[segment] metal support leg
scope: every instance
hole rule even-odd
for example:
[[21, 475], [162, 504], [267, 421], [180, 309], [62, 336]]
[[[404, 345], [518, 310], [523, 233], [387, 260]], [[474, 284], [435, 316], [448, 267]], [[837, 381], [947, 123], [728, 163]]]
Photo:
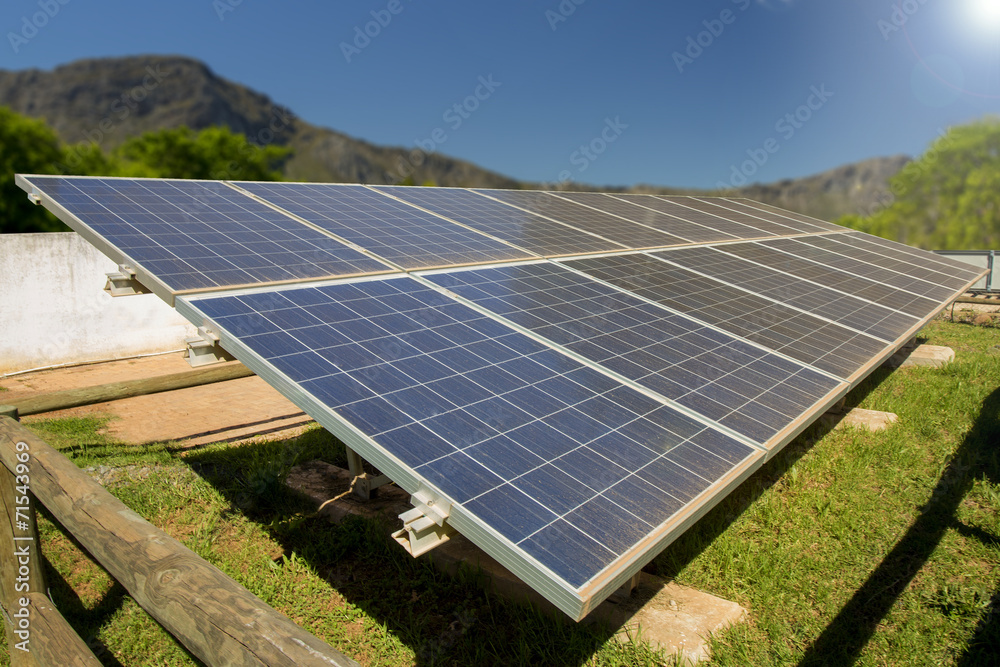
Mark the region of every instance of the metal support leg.
[[377, 488], [391, 482], [391, 480], [385, 475], [374, 476], [369, 474], [364, 471], [364, 461], [362, 457], [349, 447], [345, 447], [347, 456], [349, 471], [353, 478], [353, 495], [359, 499], [367, 501], [372, 499], [375, 495]]

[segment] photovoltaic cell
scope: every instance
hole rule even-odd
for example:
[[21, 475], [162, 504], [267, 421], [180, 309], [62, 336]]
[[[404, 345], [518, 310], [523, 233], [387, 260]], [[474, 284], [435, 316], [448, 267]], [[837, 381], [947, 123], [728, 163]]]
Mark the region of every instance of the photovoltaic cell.
[[733, 284], [740, 288], [828, 319], [889, 342], [901, 337], [917, 324], [916, 318], [815, 283], [811, 283], [723, 252], [723, 248], [701, 247], [664, 251], [655, 255], [694, 271], [709, 272], [713, 278]]
[[566, 261], [566, 265], [707, 323], [845, 379], [850, 378], [886, 347], [884, 342], [743, 291], [646, 254], [633, 254]]
[[720, 251], [750, 260], [789, 274], [827, 286], [838, 291], [853, 295], [921, 319], [941, 306], [937, 302], [854, 274], [849, 271], [799, 257], [794, 254], [796, 247], [790, 240], [774, 240], [754, 243], [729, 244], [716, 248]]
[[843, 231], [844, 228], [833, 224], [804, 216], [800, 219], [784, 216], [765, 209], [752, 206], [750, 200], [738, 198], [709, 198], [708, 200], [730, 210], [737, 211], [775, 223], [796, 229], [804, 233], [838, 231]]
[[918, 278], [889, 269], [872, 263], [872, 254], [845, 244], [838, 243], [829, 237], [823, 236], [793, 238], [794, 243], [811, 248], [799, 254], [805, 257], [822, 257], [825, 263], [834, 265], [908, 292], [926, 297], [939, 303], [949, 299], [955, 290], [942, 287]]
[[[732, 209], [723, 207], [725, 200], [717, 198], [671, 197], [670, 200], [681, 205], [690, 207], [696, 210], [740, 223], [770, 235], [783, 236], [797, 234], [804, 231], [818, 232], [819, 228], [789, 220], [785, 224], [773, 222]], [[804, 230], [805, 226], [809, 230]]]
[[607, 194], [588, 192], [583, 193], [567, 192], [557, 192], [557, 196], [616, 215], [673, 235], [691, 242], [696, 243], [734, 239], [738, 237], [648, 208], [621, 197], [613, 197]]
[[359, 185], [239, 182], [235, 184], [272, 204], [406, 269], [414, 269], [529, 258], [533, 254], [413, 207]]
[[649, 228], [600, 211], [565, 200], [548, 193], [539, 191], [519, 191], [476, 189], [478, 193], [512, 205], [531, 213], [543, 216], [603, 237], [632, 249], [659, 247], [687, 243], [684, 239], [658, 230]]
[[750, 208], [768, 212], [785, 219], [797, 221], [830, 231], [844, 231], [843, 227], [823, 220], [784, 209], [760, 202], [744, 198], [735, 198], [730, 201], [739, 202]]
[[31, 182], [75, 218], [66, 224], [86, 227], [77, 231], [96, 234], [118, 252], [161, 280], [172, 292], [388, 271], [389, 267], [218, 182], [182, 180], [116, 179], [32, 176]]
[[762, 444], [783, 430], [800, 415], [842, 385], [831, 378], [623, 292], [550, 263], [543, 263], [457, 271], [427, 276], [429, 280], [549, 340]]
[[308, 392], [299, 398], [306, 408], [311, 399], [367, 437], [371, 447], [410, 472], [400, 476], [430, 483], [471, 517], [495, 533], [504, 551], [515, 553], [521, 564], [544, 576], [539, 564], [576, 591], [625, 557], [649, 548], [638, 544], [717, 480], [755, 459], [760, 453], [630, 388], [411, 279], [401, 278], [197, 299], [181, 303], [215, 323], [225, 343], [231, 335], [281, 377]]
[[727, 237], [737, 239], [752, 239], [775, 236], [775, 234], [752, 227], [721, 217], [707, 213], [676, 203], [673, 198], [649, 195], [615, 194], [615, 198], [649, 208], [684, 221], [727, 235]]
[[939, 255], [875, 236], [854, 232], [843, 235], [852, 242], [858, 242], [866, 247], [873, 246], [886, 256], [909, 261], [916, 261], [920, 264], [948, 274], [962, 277], [967, 282], [980, 275], [980, 271], [959, 260]]
[[378, 190], [512, 244], [543, 256], [572, 255], [623, 249], [625, 246], [549, 219], [541, 217], [464, 189], [391, 186], [373, 186]]
[[948, 270], [934, 259], [936, 255], [928, 252], [923, 256], [895, 252], [893, 248], [885, 248], [869, 241], [863, 237], [850, 234], [838, 234], [827, 237], [832, 241], [852, 247], [851, 256], [873, 263], [885, 268], [944, 287], [951, 293], [965, 287], [975, 272], [966, 270], [959, 276], [957, 271]]

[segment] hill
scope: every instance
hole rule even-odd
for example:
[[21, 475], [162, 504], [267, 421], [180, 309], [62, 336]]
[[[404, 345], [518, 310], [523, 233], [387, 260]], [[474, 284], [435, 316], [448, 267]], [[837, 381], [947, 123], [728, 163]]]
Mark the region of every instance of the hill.
[[[431, 182], [444, 186], [515, 188], [538, 187], [442, 154], [425, 155], [405, 147], [381, 147], [305, 121], [266, 95], [219, 76], [200, 61], [181, 56], [146, 56], [81, 60], [48, 70], [0, 71], [0, 103], [19, 113], [45, 120], [65, 142], [95, 141], [105, 149], [115, 148], [129, 138], [149, 131], [187, 126], [195, 130], [218, 125], [247, 135], [253, 142], [291, 147], [293, 154], [284, 167], [284, 176], [291, 180], [370, 183]], [[764, 185], [754, 184], [738, 190], [738, 194], [827, 219], [868, 210], [887, 188], [888, 178], [900, 170], [909, 158], [878, 158], [840, 167], [814, 176]], [[663, 187], [639, 185], [627, 191], [667, 193], [692, 192]], [[569, 184], [573, 189], [597, 189]]]

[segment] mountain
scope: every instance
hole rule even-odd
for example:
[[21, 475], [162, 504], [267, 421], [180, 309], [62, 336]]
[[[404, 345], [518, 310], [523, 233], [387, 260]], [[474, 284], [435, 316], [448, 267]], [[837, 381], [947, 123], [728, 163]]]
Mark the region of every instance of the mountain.
[[[527, 188], [535, 186], [439, 153], [427, 155], [409, 148], [378, 146], [305, 121], [265, 95], [216, 75], [204, 63], [184, 56], [149, 56], [79, 60], [50, 70], [0, 71], [0, 103], [22, 114], [45, 119], [67, 144], [93, 140], [108, 150], [141, 133], [185, 125], [197, 130], [218, 124], [244, 134], [257, 143], [272, 143], [290, 147], [294, 151], [283, 170], [289, 180], [372, 183], [431, 182], [444, 186]], [[734, 193], [826, 219], [868, 210], [887, 194], [887, 182], [910, 158], [899, 156], [862, 161], [809, 177], [741, 188]], [[668, 193], [692, 192], [641, 184], [626, 191]], [[569, 185], [575, 188], [592, 190], [596, 187]]]

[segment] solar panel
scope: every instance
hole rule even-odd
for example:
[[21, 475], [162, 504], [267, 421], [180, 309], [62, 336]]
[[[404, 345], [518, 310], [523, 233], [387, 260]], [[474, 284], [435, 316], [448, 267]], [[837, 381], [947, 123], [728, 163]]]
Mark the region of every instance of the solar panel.
[[886, 344], [876, 339], [709, 278], [647, 254], [634, 254], [567, 260], [566, 265], [663, 305], [844, 379], [849, 379], [886, 348]]
[[794, 243], [783, 240], [773, 240], [754, 243], [732, 244], [716, 247], [720, 251], [741, 257], [788, 274], [799, 277], [910, 315], [921, 318], [934, 311], [940, 304], [929, 299], [857, 275], [849, 271], [806, 259], [794, 254], [797, 248]]
[[803, 221], [795, 218], [777, 214], [771, 211], [755, 207], [749, 200], [737, 198], [708, 198], [707, 200], [733, 211], [737, 211], [748, 214], [757, 218], [797, 229], [803, 232], [826, 231], [843, 231], [842, 227], [829, 223], [806, 217]]
[[887, 248], [871, 242], [862, 237], [849, 234], [839, 234], [828, 237], [833, 241], [853, 247], [852, 256], [878, 265], [946, 288], [949, 294], [963, 287], [977, 271], [971, 270], [963, 270], [961, 275], [956, 275], [958, 271], [951, 272], [936, 260], [936, 254], [926, 253], [922, 256], [894, 252], [894, 248]]
[[755, 239], [775, 236], [775, 233], [768, 232], [733, 221], [727, 218], [707, 213], [679, 204], [672, 198], [649, 195], [615, 194], [613, 197], [651, 209], [701, 227], [716, 231], [736, 239]]
[[280, 282], [391, 271], [388, 266], [290, 218], [216, 181], [30, 176], [21, 177], [22, 187], [39, 191], [44, 203], [61, 219], [120, 264], [127, 263], [136, 268], [141, 282], [171, 303], [174, 293], [261, 283]]
[[372, 186], [377, 190], [507, 242], [545, 257], [603, 252], [626, 248], [624, 246], [588, 232], [522, 210], [464, 189], [393, 186]]
[[734, 221], [761, 232], [758, 236], [766, 234], [784, 236], [807, 232], [813, 233], [821, 231], [819, 228], [790, 220], [786, 220], [787, 224], [774, 222], [757, 217], [729, 208], [725, 208], [717, 204], [726, 201], [716, 198], [674, 197], [670, 197], [669, 201], [698, 211]]
[[632, 249], [659, 247], [687, 243], [684, 239], [658, 230], [643, 226], [616, 216], [557, 197], [549, 193], [538, 191], [520, 191], [476, 189], [478, 193], [509, 204], [531, 213], [543, 216], [603, 237]]
[[818, 227], [830, 231], [842, 231], [843, 227], [812, 217], [753, 200], [742, 198], [736, 198], [730, 201], [738, 202], [750, 208], [770, 213], [781, 218], [804, 223]]
[[[184, 317], [219, 334], [221, 345], [415, 497], [433, 499], [456, 528], [573, 618], [580, 619], [917, 331], [936, 311], [984, 273], [910, 249], [779, 210], [727, 199], [296, 184], [225, 183], [144, 179], [18, 177], [17, 181], [114, 259], [135, 262], [167, 302], [175, 303]], [[252, 285], [220, 292], [250, 276]], [[370, 254], [413, 273], [402, 275]]]
[[919, 260], [921, 264], [967, 279], [982, 275], [977, 268], [971, 268], [967, 263], [945, 256], [911, 247], [897, 242], [858, 232], [854, 232], [845, 235], [845, 240], [849, 239], [859, 242], [867, 247], [874, 246], [887, 256], [910, 261]]
[[567, 192], [558, 192], [557, 196], [615, 215], [619, 216], [668, 233], [693, 243], [699, 243], [734, 239], [739, 237], [724, 232], [668, 215], [652, 209], [643, 207], [631, 200], [613, 197], [607, 194], [588, 192], [583, 193]]
[[852, 246], [836, 242], [833, 238], [822, 236], [793, 238], [796, 249], [800, 246], [812, 246], [809, 250], [800, 252], [804, 257], [822, 257], [826, 263], [838, 266], [890, 286], [940, 302], [951, 298], [955, 290], [939, 286], [912, 275], [896, 271], [871, 262], [871, 254]]
[[827, 287], [800, 279], [728, 254], [721, 248], [703, 246], [662, 252], [656, 255], [693, 271], [710, 274], [715, 279], [733, 284], [740, 288], [844, 325], [890, 343], [907, 334], [919, 321], [914, 317]]
[[542, 263], [449, 272], [431, 275], [428, 279], [499, 316], [630, 380], [765, 446], [799, 416], [843, 386], [840, 382], [774, 354], [557, 265]]
[[534, 254], [400, 202], [364, 186], [327, 184], [236, 182], [237, 186], [284, 210], [289, 212], [394, 264], [408, 270], [414, 269], [530, 258]]
[[306, 411], [411, 493], [429, 487], [451, 506], [449, 520], [527, 581], [533, 581], [575, 618], [586, 612], [595, 590], [606, 594], [653, 556], [682, 520], [696, 511], [706, 492], [748, 471], [763, 453], [633, 389], [408, 277], [178, 300], [178, 310], [192, 321], [207, 321], [220, 336], [222, 344]]

